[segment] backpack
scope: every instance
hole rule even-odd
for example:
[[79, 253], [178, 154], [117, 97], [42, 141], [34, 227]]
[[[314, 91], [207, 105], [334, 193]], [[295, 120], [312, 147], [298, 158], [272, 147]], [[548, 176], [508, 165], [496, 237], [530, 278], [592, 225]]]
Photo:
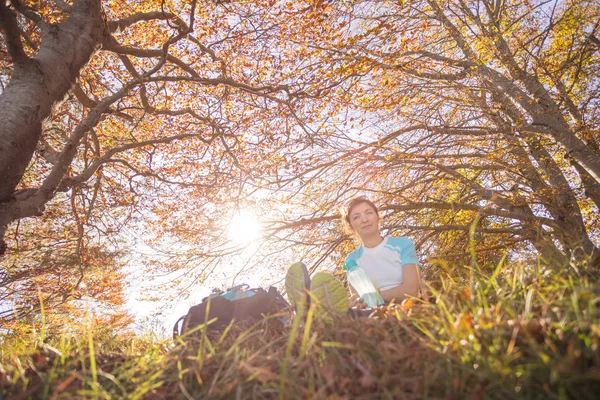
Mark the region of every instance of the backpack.
[[[218, 318], [206, 327], [210, 330], [218, 330], [226, 328], [234, 318], [236, 322], [243, 321], [255, 322], [267, 315], [283, 311], [291, 307], [275, 287], [270, 287], [267, 292], [261, 288], [254, 288], [250, 289], [248, 285], [242, 284], [229, 289], [225, 292], [217, 289], [210, 295], [204, 298], [200, 304], [192, 306], [187, 314], [178, 319], [173, 328], [173, 339], [176, 340], [178, 336], [183, 335], [192, 329], [213, 319]], [[183, 321], [180, 330], [178, 324]], [[208, 308], [210, 315], [206, 314]]]

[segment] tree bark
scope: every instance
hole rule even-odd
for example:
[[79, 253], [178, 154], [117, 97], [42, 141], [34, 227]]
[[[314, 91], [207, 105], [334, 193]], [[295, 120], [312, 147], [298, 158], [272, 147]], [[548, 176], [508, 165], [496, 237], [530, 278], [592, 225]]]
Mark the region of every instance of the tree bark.
[[[15, 15], [4, 0], [0, 0], [0, 21], [13, 63], [13, 71], [9, 82], [0, 96], [0, 109], [2, 113], [0, 120], [0, 188], [0, 254], [4, 254], [6, 246], [2, 238], [9, 223], [20, 217], [22, 207], [17, 202], [22, 201], [15, 196], [17, 188], [40, 140], [44, 122], [50, 118], [54, 106], [62, 100], [76, 81], [82, 67], [86, 65], [101, 42], [105, 26], [101, 9], [100, 0], [74, 0], [69, 17], [61, 24], [47, 24], [31, 10], [27, 10], [27, 17], [37, 23], [42, 33], [41, 45], [36, 55], [30, 58], [24, 53]], [[41, 213], [29, 210], [26, 214], [37, 215]]]
[[[559, 240], [567, 252], [574, 254], [577, 260], [598, 260], [600, 253], [598, 249], [590, 239], [586, 229], [584, 221], [576, 196], [560, 168], [546, 149], [539, 141], [539, 136], [522, 131], [518, 136], [510, 132], [510, 127], [506, 126], [505, 140], [512, 145], [511, 152], [519, 161], [519, 172], [526, 180], [526, 184], [535, 192], [539, 194], [541, 200], [553, 219], [554, 236]], [[496, 94], [494, 101], [506, 116], [510, 118], [513, 125], [519, 125], [515, 122], [519, 119], [518, 111], [515, 106], [500, 95]], [[544, 242], [540, 247], [534, 244], [539, 251], [543, 248], [546, 253], [555, 255], [558, 249]], [[504, 125], [501, 117], [490, 113], [490, 117], [499, 127]], [[540, 174], [535, 166], [531, 162], [528, 155], [534, 158], [543, 172], [545, 178]]]
[[600, 183], [596, 182], [579, 163], [571, 158], [569, 158], [570, 163], [575, 169], [579, 175], [581, 181], [587, 197], [594, 202], [594, 203], [600, 210]]
[[[563, 147], [569, 156], [576, 160], [587, 172], [591, 178], [600, 183], [600, 157], [584, 141], [577, 137], [564, 118], [559, 107], [542, 84], [535, 76], [521, 68], [517, 63], [502, 36], [498, 34], [487, 33], [494, 42], [495, 49], [500, 61], [510, 72], [510, 77], [505, 76], [489, 66], [482, 64], [471, 46], [461, 32], [451, 21], [440, 6], [435, 0], [428, 0], [438, 20], [443, 24], [466, 58], [472, 69], [485, 81], [489, 84], [489, 89], [506, 97], [521, 107], [527, 115], [522, 115], [518, 122], [519, 128], [529, 132], [544, 135], [553, 139]], [[519, 82], [526, 88], [527, 92], [520, 88], [515, 81]], [[531, 120], [530, 124], [525, 122]]]
[[[0, 98], [0, 109], [3, 113], [0, 124], [0, 203], [9, 202], [14, 196], [14, 191], [21, 179], [40, 139], [44, 121], [51, 116], [53, 107], [63, 99], [78, 77], [80, 69], [88, 62], [101, 41], [104, 25], [99, 0], [75, 0], [69, 18], [61, 24], [47, 24], [40, 20], [39, 25], [42, 31], [42, 40], [39, 52], [32, 58], [13, 55], [14, 69], [11, 78]], [[3, 13], [1, 18], [5, 18], [7, 13]]]

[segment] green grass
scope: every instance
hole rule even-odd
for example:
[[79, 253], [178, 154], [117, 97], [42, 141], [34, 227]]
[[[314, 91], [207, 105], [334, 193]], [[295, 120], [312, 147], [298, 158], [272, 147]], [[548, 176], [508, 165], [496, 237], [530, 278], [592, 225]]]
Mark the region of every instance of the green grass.
[[314, 308], [288, 326], [283, 326], [277, 318], [271, 318], [254, 325], [235, 325], [220, 333], [201, 328], [177, 345], [150, 337], [128, 337], [82, 329], [84, 334], [58, 334], [40, 325], [26, 336], [4, 336], [0, 348], [0, 398], [172, 399], [211, 398], [303, 399], [308, 398], [404, 398], [476, 398], [593, 399], [600, 390], [600, 284], [580, 270], [566, 269], [561, 271], [545, 270], [538, 265], [500, 265], [451, 268], [443, 265], [428, 273], [436, 278], [431, 284], [429, 301], [416, 300], [411, 304], [379, 310], [377, 318], [322, 321]]

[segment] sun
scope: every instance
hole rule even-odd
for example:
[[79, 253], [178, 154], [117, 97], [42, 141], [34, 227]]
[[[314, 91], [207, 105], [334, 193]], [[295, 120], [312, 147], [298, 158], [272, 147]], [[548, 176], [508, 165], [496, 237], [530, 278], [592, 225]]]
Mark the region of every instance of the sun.
[[230, 223], [228, 229], [228, 238], [238, 245], [246, 245], [260, 238], [262, 232], [261, 225], [255, 215], [247, 211], [242, 211], [236, 214], [235, 214]]

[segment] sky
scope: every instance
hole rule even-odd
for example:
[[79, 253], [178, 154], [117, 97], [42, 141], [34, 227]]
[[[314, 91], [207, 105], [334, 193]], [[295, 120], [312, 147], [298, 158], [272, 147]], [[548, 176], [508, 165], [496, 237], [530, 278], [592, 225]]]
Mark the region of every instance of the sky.
[[[192, 285], [190, 296], [173, 300], [167, 300], [168, 293], [162, 293], [156, 288], [160, 285], [175, 280], [185, 273], [189, 273], [187, 269], [152, 277], [145, 274], [143, 266], [144, 259], [149, 256], [156, 256], [156, 250], [149, 246], [130, 229], [127, 233], [128, 239], [135, 244], [131, 246], [132, 252], [131, 260], [127, 270], [128, 282], [128, 295], [127, 308], [134, 316], [136, 322], [133, 328], [139, 333], [151, 331], [162, 336], [167, 336], [171, 334], [173, 325], [181, 316], [185, 315], [191, 306], [201, 303], [202, 299], [210, 294], [213, 288], [218, 288], [223, 290], [235, 285], [244, 283], [252, 287], [260, 287], [267, 288], [272, 285], [279, 288], [283, 282], [284, 276], [271, 270], [254, 268], [254, 259], [257, 252], [261, 233], [260, 223], [250, 211], [243, 211], [233, 217], [228, 232], [228, 237], [237, 244], [246, 247], [238, 256], [233, 257], [231, 264], [224, 264], [220, 266], [218, 273], [210, 274], [206, 281]], [[153, 293], [162, 300], [150, 301], [141, 299], [148, 293]], [[160, 314], [154, 315], [160, 310]]]

